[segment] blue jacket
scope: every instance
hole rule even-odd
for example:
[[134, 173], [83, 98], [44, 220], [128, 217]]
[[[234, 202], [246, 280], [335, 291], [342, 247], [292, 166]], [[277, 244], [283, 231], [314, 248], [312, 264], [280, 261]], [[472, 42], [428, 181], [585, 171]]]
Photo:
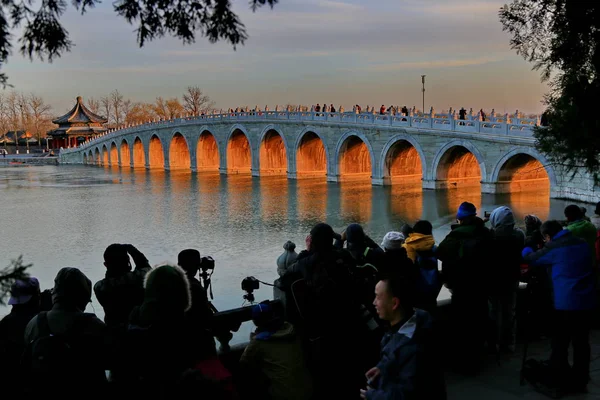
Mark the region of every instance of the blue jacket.
[[543, 267], [548, 268], [548, 275], [552, 283], [555, 310], [588, 310], [596, 308], [595, 277], [589, 247], [585, 241], [574, 236], [567, 230], [563, 230], [554, 236], [550, 242], [546, 243], [545, 247], [535, 252], [528, 250], [524, 250], [524, 261], [532, 267]]
[[377, 365], [380, 371], [379, 377], [370, 385], [373, 389], [367, 391], [366, 396], [367, 400], [396, 400], [415, 399], [442, 400], [446, 399], [446, 389], [442, 371], [436, 358], [432, 333], [431, 316], [425, 311], [416, 309], [412, 317], [396, 331], [391, 331], [385, 334], [381, 343], [381, 360]]

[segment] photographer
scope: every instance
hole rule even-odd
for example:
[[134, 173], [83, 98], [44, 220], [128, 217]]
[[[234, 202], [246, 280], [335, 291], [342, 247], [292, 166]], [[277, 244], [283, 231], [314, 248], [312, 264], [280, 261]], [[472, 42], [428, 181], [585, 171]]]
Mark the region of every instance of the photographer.
[[196, 277], [201, 268], [207, 270], [214, 270], [214, 259], [207, 257], [201, 257], [200, 252], [194, 249], [187, 249], [180, 252], [178, 256], [178, 264], [185, 272], [190, 283], [190, 287], [192, 303], [191, 309], [188, 311], [188, 315], [200, 322], [207, 329], [210, 325], [210, 321], [213, 314], [209, 304], [206, 290], [201, 283]]
[[[151, 269], [149, 262], [141, 252], [131, 244], [112, 244], [104, 251], [104, 264], [106, 268], [105, 278], [97, 282], [94, 286], [94, 292], [105, 313], [104, 322], [110, 327], [120, 327], [124, 329], [127, 325], [129, 316], [133, 308], [141, 304], [144, 298], [144, 277]], [[133, 258], [136, 269], [132, 270], [129, 255]]]

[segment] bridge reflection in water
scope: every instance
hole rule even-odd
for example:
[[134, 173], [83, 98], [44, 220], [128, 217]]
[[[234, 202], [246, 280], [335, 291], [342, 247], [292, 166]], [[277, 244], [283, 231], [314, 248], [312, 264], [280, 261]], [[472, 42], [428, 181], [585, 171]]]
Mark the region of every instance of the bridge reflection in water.
[[[260, 218], [266, 229], [271, 228], [278, 230], [292, 225], [295, 220], [306, 226], [321, 221], [329, 221], [338, 229], [350, 222], [364, 223], [382, 235], [385, 229], [399, 229], [401, 223], [412, 223], [422, 218], [430, 220], [438, 227], [453, 221], [455, 213], [462, 201], [472, 202], [481, 211], [480, 215], [500, 205], [509, 205], [514, 209], [517, 219], [522, 220], [526, 214], [537, 214], [542, 220], [548, 217], [550, 208], [549, 181], [535, 159], [524, 159], [515, 167], [511, 165], [514, 175], [505, 177], [510, 193], [482, 194], [480, 184], [475, 180], [452, 186], [444, 190], [424, 190], [414, 174], [394, 177], [394, 186], [372, 186], [368, 176], [356, 176], [340, 183], [326, 182], [325, 177], [299, 180], [289, 180], [284, 176], [253, 177], [248, 174], [220, 175], [216, 172], [193, 173], [188, 170], [169, 171], [106, 167], [108, 171], [125, 176], [129, 173], [137, 191], [143, 191], [158, 198], [154, 209], [156, 222], [183, 224], [187, 217], [201, 224], [207, 219], [220, 218], [224, 224], [235, 220], [237, 225], [247, 223], [256, 218]], [[459, 153], [460, 168], [478, 168], [469, 157]], [[168, 194], [173, 206], [169, 210], [159, 198]]]

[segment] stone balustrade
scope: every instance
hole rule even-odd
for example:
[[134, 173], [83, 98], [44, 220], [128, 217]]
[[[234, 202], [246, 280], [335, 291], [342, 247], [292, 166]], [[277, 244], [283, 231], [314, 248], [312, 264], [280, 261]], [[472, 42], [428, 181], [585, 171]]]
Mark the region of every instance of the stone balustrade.
[[434, 130], [497, 135], [532, 137], [533, 127], [539, 125], [539, 119], [514, 118], [507, 114], [503, 116], [491, 116], [482, 121], [480, 116], [466, 115], [464, 120], [456, 118], [456, 111], [445, 114], [437, 114], [433, 111], [423, 115], [412, 114], [412, 110], [409, 115], [347, 112], [341, 113], [306, 111], [308, 112], [282, 111], [255, 111], [212, 114], [179, 118], [163, 121], [157, 121], [111, 130], [104, 134], [81, 144], [75, 148], [61, 149], [62, 152], [78, 151], [114, 136], [130, 133], [140, 129], [154, 128], [177, 124], [219, 123], [226, 122], [269, 121], [323, 122], [372, 126], [407, 127]]

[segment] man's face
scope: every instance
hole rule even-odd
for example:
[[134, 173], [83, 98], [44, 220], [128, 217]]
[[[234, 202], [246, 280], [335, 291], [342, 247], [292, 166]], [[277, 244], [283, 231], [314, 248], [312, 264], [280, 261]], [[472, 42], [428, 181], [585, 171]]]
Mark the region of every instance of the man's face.
[[375, 288], [375, 299], [373, 303], [375, 307], [379, 317], [383, 320], [392, 320], [394, 312], [398, 307], [398, 299], [392, 296], [389, 292], [387, 288], [387, 282], [383, 281], [379, 281]]

